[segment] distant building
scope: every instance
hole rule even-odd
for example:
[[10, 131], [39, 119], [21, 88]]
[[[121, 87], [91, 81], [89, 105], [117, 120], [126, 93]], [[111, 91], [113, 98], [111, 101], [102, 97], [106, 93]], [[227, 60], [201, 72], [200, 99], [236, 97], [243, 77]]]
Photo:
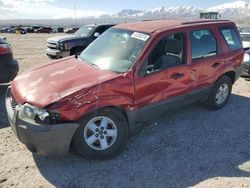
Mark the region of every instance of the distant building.
[[218, 19], [219, 15], [219, 13], [217, 12], [201, 12], [200, 14], [200, 18], [203, 19]]

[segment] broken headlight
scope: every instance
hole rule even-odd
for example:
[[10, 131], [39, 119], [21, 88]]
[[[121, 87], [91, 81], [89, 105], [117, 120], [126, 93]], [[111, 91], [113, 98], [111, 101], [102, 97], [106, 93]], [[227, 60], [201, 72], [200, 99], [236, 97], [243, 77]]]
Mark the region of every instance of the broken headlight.
[[55, 123], [60, 117], [60, 113], [56, 111], [51, 113], [47, 111], [44, 109], [38, 108], [26, 103], [20, 108], [19, 113], [19, 118], [24, 121], [29, 123], [37, 125], [44, 124], [48, 124]]

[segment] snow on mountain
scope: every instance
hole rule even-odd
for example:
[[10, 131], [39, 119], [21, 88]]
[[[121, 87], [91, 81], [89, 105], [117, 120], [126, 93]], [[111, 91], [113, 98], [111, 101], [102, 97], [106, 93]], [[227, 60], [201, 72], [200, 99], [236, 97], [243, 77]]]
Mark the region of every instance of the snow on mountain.
[[223, 18], [243, 17], [250, 16], [250, 3], [248, 3], [244, 1], [237, 1], [230, 3], [226, 3], [221, 5], [209, 8], [208, 11], [215, 11], [220, 13]]
[[189, 6], [166, 7], [163, 6], [155, 8], [151, 10], [141, 10], [125, 9], [117, 13], [111, 15], [111, 17], [115, 17], [117, 18], [121, 17], [132, 18], [166, 18], [181, 17], [198, 18], [200, 12], [210, 11], [214, 11], [219, 12], [222, 18], [232, 18], [239, 17], [237, 18], [243, 17], [250, 16], [250, 3], [248, 3], [244, 1], [234, 1], [236, 2], [222, 4], [218, 6], [207, 8], [209, 9], [202, 9], [197, 7]]
[[124, 9], [117, 13], [112, 15], [114, 17], [129, 17], [133, 18], [131, 17], [143, 16], [144, 12], [145, 11], [140, 10], [126, 9]]

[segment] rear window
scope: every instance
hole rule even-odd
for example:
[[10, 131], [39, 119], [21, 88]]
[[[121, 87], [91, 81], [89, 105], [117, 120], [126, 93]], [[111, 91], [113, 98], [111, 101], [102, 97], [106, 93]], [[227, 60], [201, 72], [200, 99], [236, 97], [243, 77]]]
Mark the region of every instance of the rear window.
[[232, 50], [240, 49], [242, 46], [241, 42], [237, 33], [235, 29], [233, 28], [221, 28], [220, 30], [224, 38], [227, 43], [228, 47]]

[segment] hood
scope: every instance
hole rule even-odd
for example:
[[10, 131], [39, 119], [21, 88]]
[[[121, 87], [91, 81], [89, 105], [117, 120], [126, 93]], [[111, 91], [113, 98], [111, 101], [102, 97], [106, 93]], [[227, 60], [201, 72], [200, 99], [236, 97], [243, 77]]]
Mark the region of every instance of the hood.
[[73, 39], [84, 38], [76, 35], [63, 35], [65, 36], [60, 36], [52, 37], [48, 39], [47, 38], [47, 42], [53, 42], [58, 43], [56, 42], [61, 42], [69, 40], [75, 40]]
[[30, 70], [22, 74], [15, 79], [12, 84], [12, 93], [19, 104], [29, 103], [38, 107], [42, 108], [63, 98], [82, 89], [86, 89], [98, 84], [109, 80], [119, 76], [120, 75], [109, 71], [101, 70], [98, 68], [88, 64], [85, 62], [80, 61], [73, 57], [71, 57], [62, 60], [50, 63]]

